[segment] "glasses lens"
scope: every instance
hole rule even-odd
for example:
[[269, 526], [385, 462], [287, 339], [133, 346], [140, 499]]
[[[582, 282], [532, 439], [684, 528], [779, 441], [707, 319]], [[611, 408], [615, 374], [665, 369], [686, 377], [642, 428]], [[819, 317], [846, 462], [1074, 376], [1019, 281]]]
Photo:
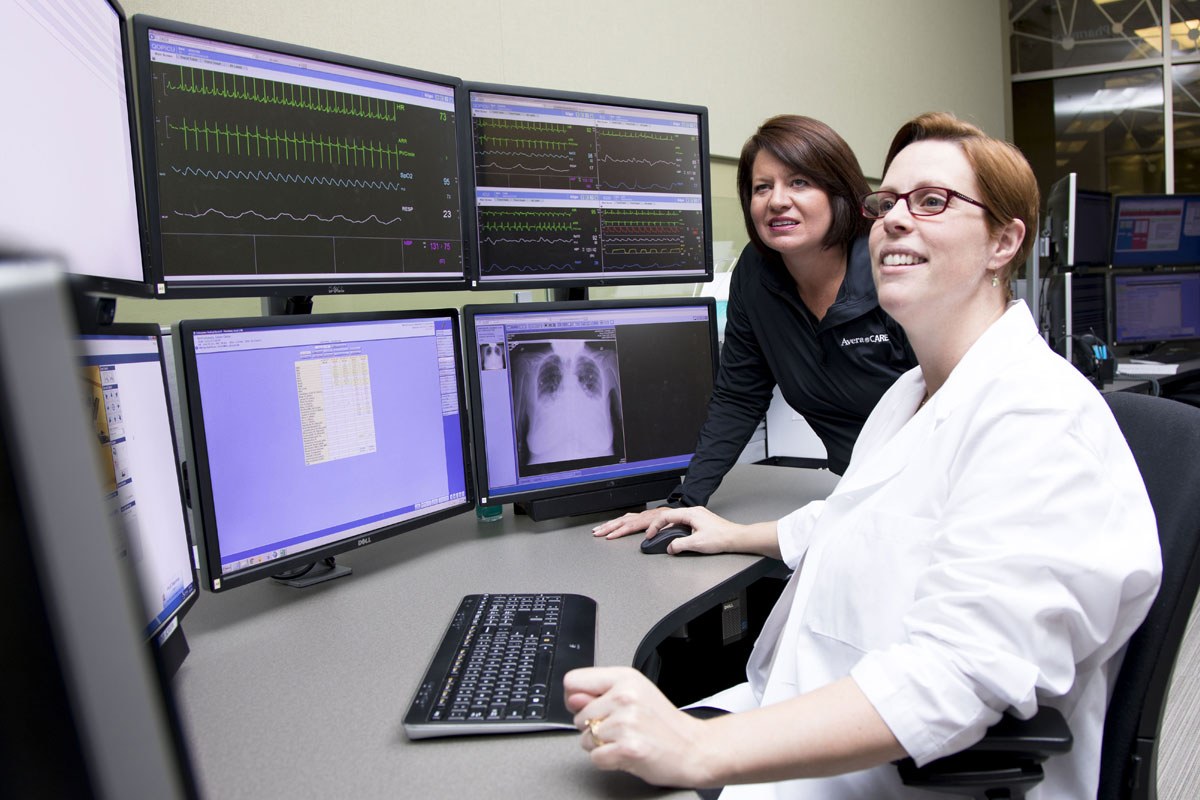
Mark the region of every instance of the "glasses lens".
[[942, 213], [947, 207], [950, 193], [945, 189], [934, 187], [928, 187], [915, 190], [909, 194], [908, 201], [910, 212], [915, 215], [930, 216]]
[[880, 218], [886, 215], [895, 205], [898, 197], [893, 193], [889, 192], [877, 192], [867, 195], [863, 200], [863, 207], [869, 217], [874, 218]]

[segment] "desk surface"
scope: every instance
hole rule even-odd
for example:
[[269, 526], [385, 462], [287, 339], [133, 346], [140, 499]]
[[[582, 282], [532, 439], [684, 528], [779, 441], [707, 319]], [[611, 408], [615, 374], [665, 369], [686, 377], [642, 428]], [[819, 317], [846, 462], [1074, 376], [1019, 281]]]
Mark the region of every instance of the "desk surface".
[[[203, 796], [227, 798], [314, 797], [518, 797], [522, 798], [695, 797], [691, 792], [664, 793], [631, 776], [593, 770], [573, 733], [546, 733], [409, 741], [402, 731], [401, 719], [460, 598], [469, 593], [568, 591], [589, 595], [598, 601], [597, 664], [631, 665], [683, 622], [768, 572], [776, 562], [740, 555], [685, 558], [641, 555], [637, 535], [614, 541], [595, 540], [588, 530], [605, 516], [536, 523], [507, 511], [501, 523], [479, 523], [468, 514], [352, 552], [338, 560], [353, 567], [354, 575], [298, 591], [266, 580], [218, 594], [205, 593], [182, 623], [192, 649], [173, 681]], [[740, 523], [776, 518], [832, 490], [837, 477], [826, 471], [743, 465], [731, 472], [710, 506]]]

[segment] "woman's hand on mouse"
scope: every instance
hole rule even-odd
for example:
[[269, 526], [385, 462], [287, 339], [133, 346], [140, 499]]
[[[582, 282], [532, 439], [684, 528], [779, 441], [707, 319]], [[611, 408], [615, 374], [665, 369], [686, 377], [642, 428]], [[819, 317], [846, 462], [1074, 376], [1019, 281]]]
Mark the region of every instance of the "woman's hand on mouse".
[[652, 526], [655, 531], [668, 523], [662, 521], [663, 514], [674, 509], [665, 506], [648, 509], [637, 513], [632, 512], [597, 526], [592, 530], [593, 536], [614, 539], [623, 537], [631, 534], [650, 530]]
[[699, 787], [717, 785], [712, 768], [718, 759], [709, 750], [704, 722], [677, 709], [645, 676], [631, 668], [587, 668], [570, 671], [564, 677], [566, 705], [575, 715], [575, 725], [582, 731], [581, 746], [588, 752], [594, 765], [602, 769], [627, 771], [656, 786]]

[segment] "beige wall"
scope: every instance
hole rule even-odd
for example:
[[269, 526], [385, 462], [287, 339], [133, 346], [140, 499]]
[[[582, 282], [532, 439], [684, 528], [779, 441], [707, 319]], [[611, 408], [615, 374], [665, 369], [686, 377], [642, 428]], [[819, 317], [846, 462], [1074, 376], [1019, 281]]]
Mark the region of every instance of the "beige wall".
[[[903, 120], [928, 109], [949, 109], [999, 136], [1006, 132], [1006, 80], [1003, 0], [556, 0], [122, 0], [127, 14], [145, 13], [458, 76], [465, 79], [702, 104], [710, 108], [716, 240], [731, 241], [734, 252], [746, 241], [734, 190], [732, 161], [745, 138], [763, 118], [786, 111], [826, 120], [850, 142], [869, 177], [878, 178], [889, 137]], [[118, 303], [119, 319], [167, 322], [181, 317], [258, 314], [259, 301], [122, 301]], [[491, 292], [466, 295], [449, 293], [318, 298], [316, 311], [449, 305], [510, 299], [510, 293]], [[674, 286], [662, 291], [686, 294], [692, 287]]]

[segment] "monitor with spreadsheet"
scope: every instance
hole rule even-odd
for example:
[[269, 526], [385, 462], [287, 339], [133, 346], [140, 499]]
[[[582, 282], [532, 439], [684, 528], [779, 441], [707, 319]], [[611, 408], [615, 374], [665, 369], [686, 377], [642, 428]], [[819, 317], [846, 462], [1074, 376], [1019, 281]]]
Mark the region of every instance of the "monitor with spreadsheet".
[[1169, 195], [1124, 195], [1115, 197], [1111, 262], [1113, 268], [1125, 268], [1171, 266], [1200, 266], [1200, 195], [1188, 194]]
[[293, 295], [465, 288], [466, 282], [456, 105], [459, 79], [140, 15], [134, 17], [151, 239], [151, 265], [156, 294], [166, 296]]
[[198, 589], [186, 523], [173, 426], [157, 325], [125, 325], [81, 327], [82, 394], [86, 411], [92, 426], [107, 509], [116, 520], [119, 537], [118, 553], [136, 569], [140, 578], [146, 636], [166, 643], [175, 632], [178, 619], [196, 600]]
[[600, 511], [665, 498], [687, 468], [706, 414], [717, 362], [715, 306], [711, 298], [666, 299], [468, 306], [464, 309], [480, 503], [523, 503], [534, 518]]
[[713, 270], [707, 112], [704, 107], [470, 83], [465, 91], [471, 128], [478, 272], [472, 279], [478, 288], [530, 286], [588, 286], [639, 283], [700, 282], [711, 280]]
[[111, 0], [61, 0], [51, 3], [34, 0], [10, 0], [0, 5], [0, 94], [4, 99], [7, 120], [0, 127], [0, 151], [5, 154], [0, 190], [0, 248], [11, 252], [54, 253], [86, 290], [142, 296], [150, 292], [145, 269], [146, 242], [143, 234], [140, 166], [137, 157], [132, 93], [126, 49], [126, 19], [119, 5]]
[[214, 592], [267, 576], [285, 577], [316, 562], [330, 562], [333, 555], [473, 508], [457, 311], [437, 310], [182, 321], [173, 333], [180, 355], [182, 388], [188, 407], [193, 506], [202, 549], [201, 570], [205, 585]]
[[1141, 345], [1194, 340], [1200, 340], [1200, 271], [1118, 274], [1113, 275], [1114, 339], [1117, 344]]

